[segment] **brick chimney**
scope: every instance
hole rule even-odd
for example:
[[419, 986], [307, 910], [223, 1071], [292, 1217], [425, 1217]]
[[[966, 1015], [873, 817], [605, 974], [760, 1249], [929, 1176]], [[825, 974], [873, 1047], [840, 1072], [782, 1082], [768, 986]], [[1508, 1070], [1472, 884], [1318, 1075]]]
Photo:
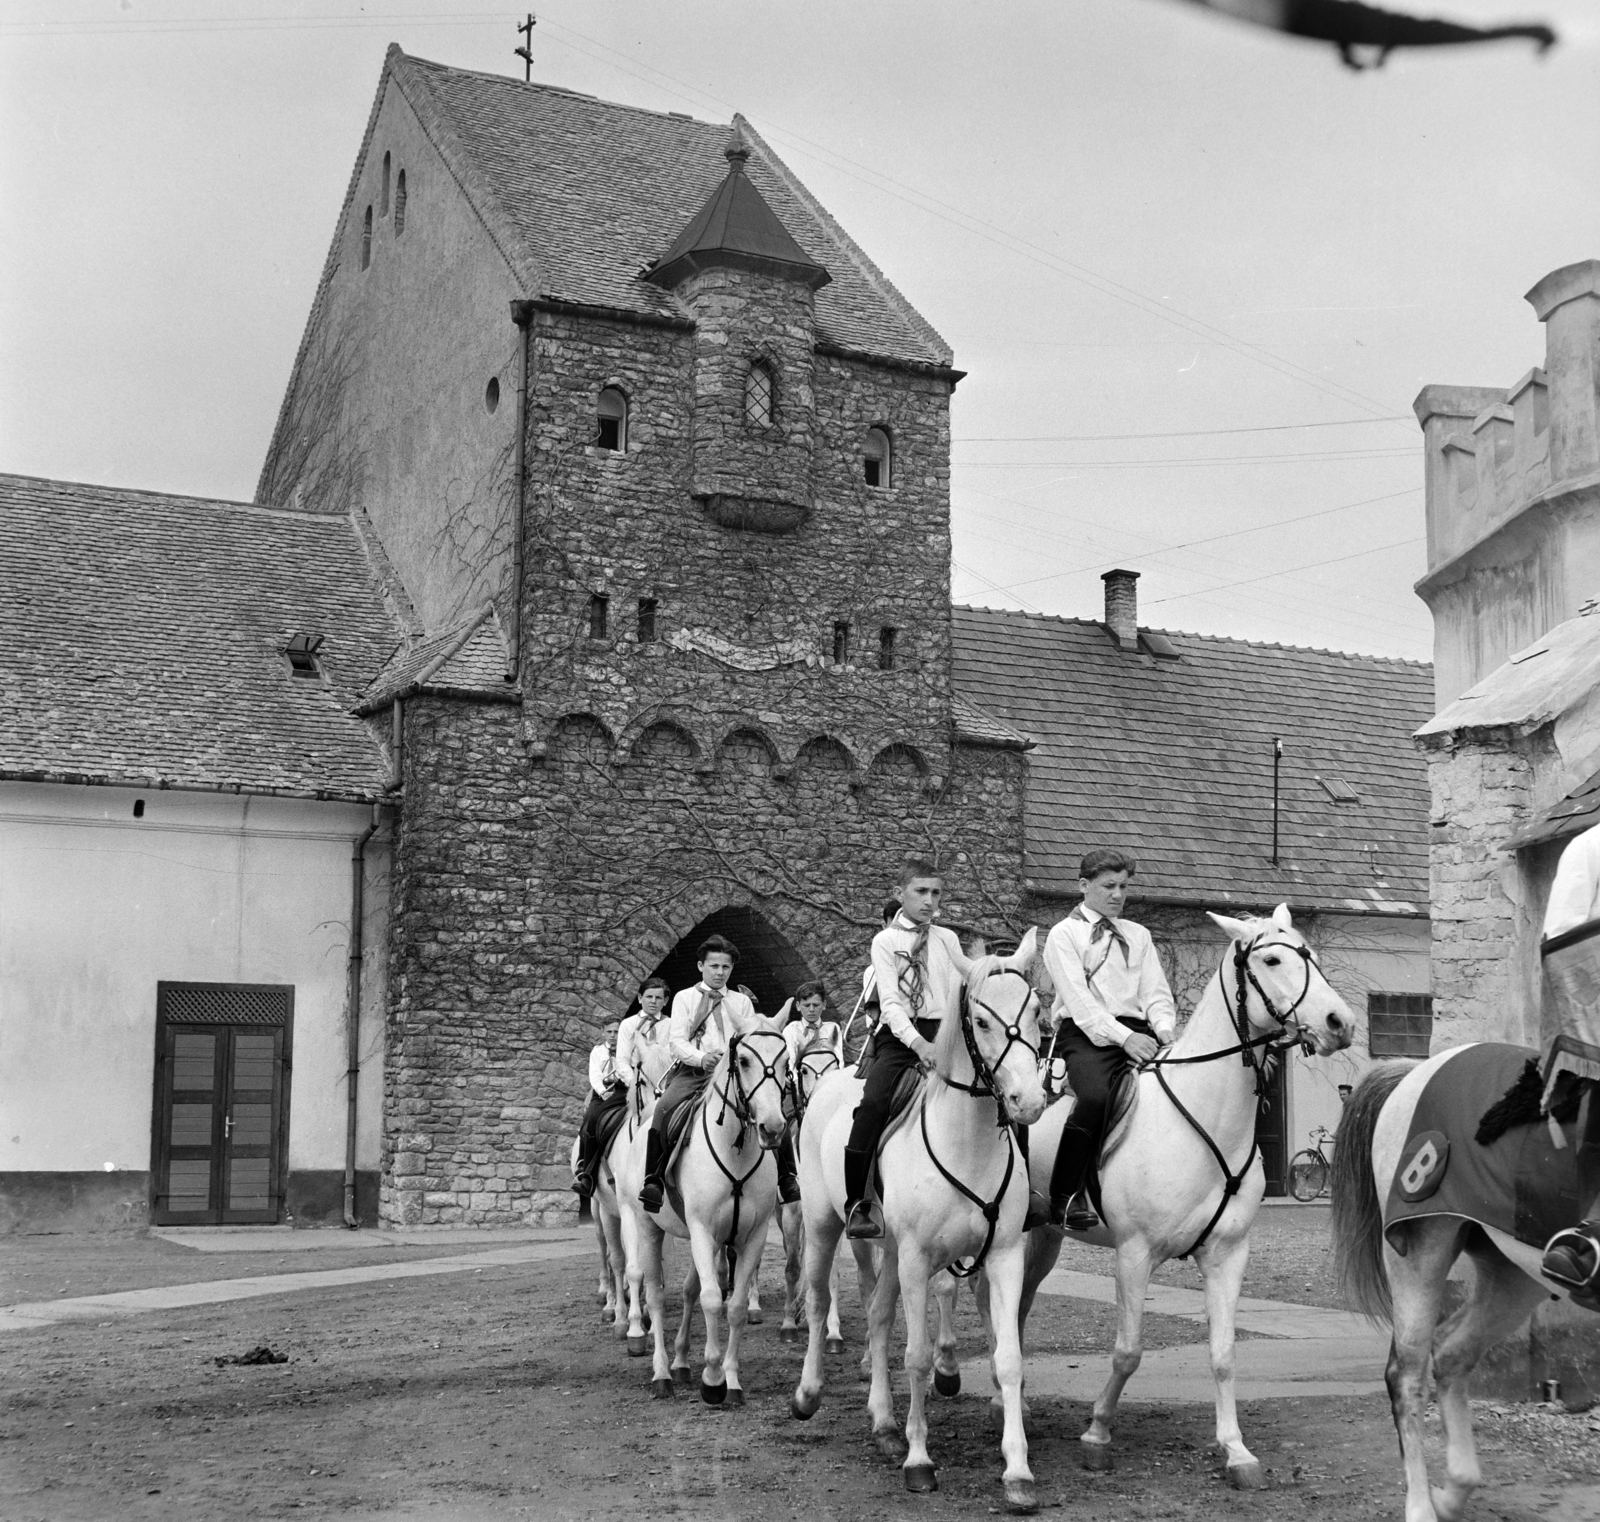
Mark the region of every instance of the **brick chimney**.
[[1105, 603], [1104, 626], [1124, 651], [1137, 650], [1138, 643], [1136, 583], [1141, 573], [1124, 569], [1114, 569], [1103, 574], [1102, 579], [1105, 585]]

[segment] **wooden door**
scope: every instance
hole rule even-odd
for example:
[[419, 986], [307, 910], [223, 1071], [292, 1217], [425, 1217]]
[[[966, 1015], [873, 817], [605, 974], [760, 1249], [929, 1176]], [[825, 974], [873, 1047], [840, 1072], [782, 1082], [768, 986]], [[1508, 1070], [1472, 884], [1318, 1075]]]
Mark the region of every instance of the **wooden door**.
[[158, 1224], [241, 1224], [278, 1221], [286, 1179], [287, 1087], [292, 989], [244, 985], [165, 984], [160, 985], [152, 1166], [153, 1218]]
[[1264, 1167], [1267, 1197], [1283, 1197], [1286, 1193], [1287, 1161], [1287, 1132], [1286, 1077], [1292, 1054], [1285, 1052], [1279, 1056], [1274, 1066], [1274, 1071], [1259, 1102], [1257, 1136]]

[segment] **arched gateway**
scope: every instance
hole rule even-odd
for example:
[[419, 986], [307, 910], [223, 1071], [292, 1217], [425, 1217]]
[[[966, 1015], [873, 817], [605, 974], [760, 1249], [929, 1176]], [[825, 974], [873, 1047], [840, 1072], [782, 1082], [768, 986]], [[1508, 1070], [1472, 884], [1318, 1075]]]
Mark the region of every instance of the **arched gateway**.
[[[651, 975], [663, 978], [674, 991], [693, 985], [698, 977], [696, 953], [699, 946], [709, 937], [717, 934], [733, 942], [740, 952], [732, 983], [750, 988], [758, 1013], [771, 1017], [799, 984], [818, 976], [787, 938], [758, 911], [750, 906], [729, 905], [701, 919], [654, 968]], [[836, 978], [829, 989], [836, 1007], [845, 991]]]

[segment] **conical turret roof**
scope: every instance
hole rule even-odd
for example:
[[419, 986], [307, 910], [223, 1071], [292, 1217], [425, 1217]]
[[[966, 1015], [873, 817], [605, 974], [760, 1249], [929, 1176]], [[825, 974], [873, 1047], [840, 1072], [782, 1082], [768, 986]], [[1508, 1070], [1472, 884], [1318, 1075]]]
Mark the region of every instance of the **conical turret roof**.
[[644, 271], [643, 279], [670, 288], [703, 268], [730, 265], [801, 282], [816, 290], [832, 280], [827, 270], [805, 253], [744, 172], [750, 153], [738, 131], [724, 153], [729, 163], [729, 173], [661, 259]]

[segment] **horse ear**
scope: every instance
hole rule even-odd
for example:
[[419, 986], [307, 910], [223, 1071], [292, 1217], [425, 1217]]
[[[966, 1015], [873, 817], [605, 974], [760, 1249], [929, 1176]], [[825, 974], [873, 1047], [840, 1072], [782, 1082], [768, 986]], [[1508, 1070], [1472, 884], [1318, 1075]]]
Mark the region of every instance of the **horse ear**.
[[1253, 933], [1248, 923], [1242, 920], [1208, 911], [1208, 916], [1220, 927], [1230, 940], [1241, 941], [1251, 940]]
[[1039, 959], [1038, 926], [1030, 926], [1008, 963], [1016, 970], [1027, 973]]
[[1288, 931], [1293, 929], [1291, 914], [1287, 903], [1280, 903], [1273, 912], [1271, 918], [1274, 925], [1281, 930]]

